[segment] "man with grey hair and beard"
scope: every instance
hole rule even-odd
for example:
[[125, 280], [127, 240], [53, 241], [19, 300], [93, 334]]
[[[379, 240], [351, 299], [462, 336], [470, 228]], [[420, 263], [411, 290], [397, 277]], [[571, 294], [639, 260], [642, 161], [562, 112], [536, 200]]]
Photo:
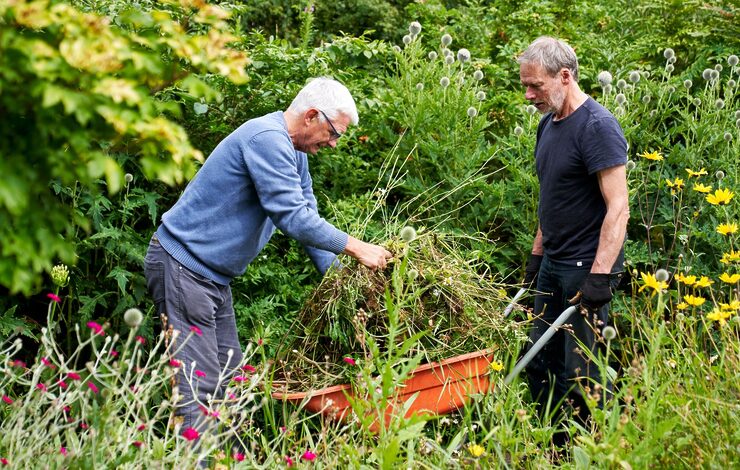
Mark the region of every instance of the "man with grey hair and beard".
[[[181, 333], [172, 348], [181, 366], [177, 376], [179, 393], [182, 398], [175, 413], [182, 418], [182, 431], [192, 434], [203, 429], [205, 417], [201, 410], [209, 407], [208, 398], [220, 399], [225, 386], [243, 359], [237, 332], [230, 283], [233, 278], [240, 276], [266, 245], [277, 228], [303, 245], [317, 268], [323, 273], [334, 263], [337, 254], [346, 253], [371, 269], [384, 268], [392, 254], [382, 247], [361, 241], [336, 228], [318, 215], [306, 153], [314, 154], [322, 147], [334, 147], [350, 124], [358, 124], [358, 115], [354, 100], [345, 86], [330, 78], [316, 78], [303, 87], [285, 112], [279, 111], [247, 121], [220, 142], [173, 207], [162, 216], [162, 222], [151, 240], [145, 260], [147, 284], [159, 314], [166, 314], [169, 325]], [[182, 345], [182, 339], [189, 335], [189, 339]]]
[[[579, 308], [568, 320], [569, 326], [558, 331], [526, 368], [531, 393], [543, 415], [557, 407], [560, 419], [572, 410], [575, 418], [585, 423], [590, 415], [585, 394], [592, 396], [601, 404], [610, 392], [601, 388], [604, 381], [596, 365], [589, 360], [589, 354], [598, 355], [603, 346], [601, 331], [607, 325], [609, 303], [623, 265], [623, 248], [629, 214], [626, 178], [627, 144], [620, 125], [612, 114], [580, 89], [578, 83], [578, 62], [574, 50], [564, 42], [550, 37], [539, 37], [518, 58], [521, 84], [526, 88], [525, 97], [544, 115], [538, 126], [535, 150], [536, 169], [539, 181], [538, 228], [525, 270], [525, 284], [535, 289], [534, 322], [530, 334], [531, 345], [538, 340], [562, 311], [577, 301]], [[561, 447], [569, 439], [565, 430], [555, 433], [554, 443]]]

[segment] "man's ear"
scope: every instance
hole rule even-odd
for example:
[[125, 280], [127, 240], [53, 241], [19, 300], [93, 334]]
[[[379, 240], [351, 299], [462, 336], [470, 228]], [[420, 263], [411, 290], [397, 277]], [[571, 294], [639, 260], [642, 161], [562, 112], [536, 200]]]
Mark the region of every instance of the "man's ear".
[[566, 68], [562, 68], [560, 71], [561, 84], [566, 85], [570, 84], [573, 78], [570, 70]]
[[317, 118], [318, 116], [319, 111], [315, 108], [310, 108], [304, 112], [304, 119], [307, 123]]

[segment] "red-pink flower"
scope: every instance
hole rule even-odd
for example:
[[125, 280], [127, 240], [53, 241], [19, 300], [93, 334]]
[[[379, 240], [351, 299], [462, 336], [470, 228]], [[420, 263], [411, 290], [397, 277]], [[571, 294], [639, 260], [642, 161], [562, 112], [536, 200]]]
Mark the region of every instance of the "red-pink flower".
[[47, 299], [48, 298], [54, 302], [59, 303], [61, 302], [61, 298], [57, 295], [53, 293], [48, 293], [47, 295]]
[[137, 431], [142, 431], [146, 429], [146, 424], [141, 424], [137, 427]]
[[190, 329], [190, 331], [199, 336], [202, 336], [202, 331], [199, 327], [195, 326], [191, 326]]
[[86, 326], [93, 330], [94, 334], [101, 335], [105, 335], [103, 328], [100, 324], [96, 323], [97, 322], [89, 321], [91, 322], [87, 322]]
[[60, 452], [63, 456], [67, 456], [68, 455], [68, 451], [67, 451], [66, 447], [62, 447], [60, 448]]
[[196, 376], [201, 378], [206, 377], [206, 373], [204, 371], [200, 370], [195, 370], [194, 372]]
[[353, 366], [356, 365], [356, 361], [353, 358], [349, 357], [344, 357], [343, 360], [346, 363]]
[[282, 433], [283, 431], [283, 433], [287, 431], [287, 427], [285, 426], [280, 426], [280, 428], [279, 428]]
[[88, 382], [87, 385], [88, 387], [92, 392], [97, 394], [99, 390], [97, 386], [93, 383], [92, 382]]
[[233, 454], [233, 457], [237, 462], [241, 462], [245, 459], [245, 455], [241, 453], [237, 452]]
[[71, 408], [68, 406], [64, 406], [63, 409], [63, 411], [68, 413], [71, 412]]
[[253, 366], [248, 364], [243, 366], [242, 365], [242, 370], [246, 371], [247, 372], [252, 373], [256, 372], [256, 368]]
[[312, 461], [316, 459], [317, 455], [311, 451], [309, 450], [308, 450], [302, 454], [301, 458], [308, 461]]
[[9, 465], [9, 460], [8, 462], [7, 458], [2, 457], [4, 458], [0, 458], [0, 463], [4, 465], [5, 466]]
[[41, 360], [42, 363], [46, 366], [52, 369], [53, 369], [56, 367], [48, 358], [44, 357]]
[[14, 360], [12, 364], [14, 367], [25, 368], [26, 368], [26, 364], [24, 361], [18, 360]]
[[58, 386], [63, 389], [66, 389], [68, 385], [67, 384], [64, 380], [58, 380], [56, 384]]
[[45, 384], [41, 383], [37, 383], [36, 386], [37, 389], [42, 391], [45, 392], [47, 391], [47, 387]]
[[143, 442], [139, 441], [135, 441], [131, 444], [134, 446], [138, 448], [141, 448], [143, 446]]
[[263, 344], [264, 343], [262, 338], [261, 338], [259, 339], [258, 340], [258, 346], [262, 346]]
[[285, 461], [288, 467], [292, 467], [294, 464], [294, 460], [289, 456], [285, 456]]
[[67, 378], [74, 380], [81, 380], [81, 376], [78, 374], [74, 372], [68, 372], [67, 374]]
[[169, 365], [174, 368], [180, 367], [181, 365], [180, 361], [179, 361], [175, 359], [171, 359], [169, 362]]
[[111, 356], [115, 358], [116, 357], [119, 355], [118, 351], [111, 349], [109, 353]]
[[228, 393], [228, 397], [230, 400], [234, 400], [236, 399], [236, 395], [231, 392]]
[[140, 336], [136, 336], [135, 340], [140, 343], [140, 344], [145, 345], [146, 341], [144, 337]]
[[195, 429], [191, 427], [189, 427], [182, 432], [182, 435], [186, 440], [191, 441], [195, 440], [199, 438], [199, 432]]
[[231, 379], [235, 382], [243, 382], [248, 380], [246, 377], [242, 376], [236, 376]]
[[13, 403], [13, 400], [9, 397], [3, 394], [2, 399], [5, 403], [9, 405]]
[[89, 428], [88, 424], [84, 422], [81, 422], [80, 425], [81, 429], [85, 430]]

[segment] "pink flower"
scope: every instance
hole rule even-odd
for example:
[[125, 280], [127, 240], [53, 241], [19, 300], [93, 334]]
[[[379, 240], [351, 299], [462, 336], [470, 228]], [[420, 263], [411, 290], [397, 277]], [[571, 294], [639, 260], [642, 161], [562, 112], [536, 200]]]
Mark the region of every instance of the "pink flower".
[[59, 303], [61, 302], [61, 298], [57, 295], [53, 293], [48, 293], [47, 295], [47, 299], [48, 298], [54, 302]]
[[140, 343], [140, 344], [145, 345], [146, 341], [144, 337], [140, 336], [136, 336], [135, 340]]
[[246, 377], [242, 376], [236, 376], [231, 379], [235, 382], [243, 382], [248, 380]]
[[196, 376], [201, 378], [206, 377], [206, 373], [204, 371], [200, 370], [195, 370], [194, 372]]
[[208, 408], [207, 408], [203, 405], [199, 405], [199, 408], [203, 415], [208, 416], [209, 412]]
[[181, 364], [178, 360], [174, 359], [172, 359], [169, 361], [169, 365], [174, 368], [180, 367], [181, 365]]
[[68, 413], [71, 412], [71, 408], [68, 406], [64, 406], [63, 411]]
[[262, 338], [261, 338], [259, 339], [258, 340], [258, 346], [262, 346], [263, 344], [264, 343]]
[[14, 360], [12, 364], [14, 367], [25, 368], [26, 368], [26, 363], [20, 360]]
[[142, 431], [146, 429], [146, 424], [141, 424], [137, 427], [137, 431]]
[[68, 455], [68, 451], [67, 451], [66, 447], [62, 447], [60, 448], [60, 452], [63, 456], [67, 456]]
[[134, 446], [138, 448], [141, 448], [143, 446], [143, 442], [139, 441], [135, 441], [131, 444]]
[[118, 351], [111, 349], [109, 353], [111, 356], [115, 358], [116, 357], [119, 355]]
[[190, 329], [191, 332], [199, 336], [202, 336], [202, 331], [199, 327], [195, 326], [191, 326]]
[[189, 427], [182, 432], [182, 435], [186, 440], [191, 441], [195, 440], [199, 438], [199, 432], [195, 429], [191, 427]]
[[67, 374], [67, 378], [74, 380], [81, 380], [81, 376], [78, 374], [74, 372], [68, 372]]
[[89, 321], [91, 322], [87, 322], [86, 326], [93, 330], [94, 334], [101, 335], [105, 335], [103, 328], [100, 324], [96, 323], [97, 322]]
[[236, 395], [231, 392], [228, 393], [228, 397], [230, 400], [234, 400], [236, 399]]
[[88, 424], [84, 422], [81, 422], [80, 425], [81, 429], [85, 430], [89, 428]]
[[2, 399], [5, 403], [9, 405], [13, 403], [13, 400], [9, 397], [3, 394]]
[[307, 451], [303, 453], [301, 457], [303, 460], [312, 461], [316, 459], [317, 455], [309, 450], [307, 450]]
[[0, 463], [4, 465], [5, 466], [9, 465], [9, 461], [5, 458], [0, 458]]
[[217, 411], [213, 411], [212, 413], [211, 411], [211, 416], [217, 419], [218, 418], [220, 417], [220, 413]]
[[87, 385], [92, 392], [97, 394], [99, 390], [97, 386], [92, 382], [88, 382]]
[[285, 433], [287, 431], [287, 427], [285, 426], [280, 426], [280, 428], [279, 428], [281, 432]]
[[36, 386], [37, 389], [43, 391], [41, 392], [45, 392], [47, 391], [47, 387], [45, 384], [41, 383], [37, 383]]
[[246, 371], [247, 372], [252, 373], [256, 372], [256, 368], [253, 366], [248, 364], [243, 366], [242, 365], [242, 370]]
[[64, 380], [60, 380], [55, 384], [58, 386], [63, 389], [66, 389], [68, 385], [67, 384]]
[[241, 453], [237, 452], [233, 454], [233, 457], [237, 462], [241, 462], [245, 459], [245, 455]]
[[52, 369], [53, 369], [56, 367], [48, 358], [44, 357], [41, 360], [42, 363], [46, 366]]
[[352, 366], [356, 366], [356, 362], [353, 358], [349, 357], [344, 357], [343, 360], [346, 363]]
[[294, 464], [294, 460], [289, 456], [285, 456], [285, 461], [288, 467], [292, 467]]

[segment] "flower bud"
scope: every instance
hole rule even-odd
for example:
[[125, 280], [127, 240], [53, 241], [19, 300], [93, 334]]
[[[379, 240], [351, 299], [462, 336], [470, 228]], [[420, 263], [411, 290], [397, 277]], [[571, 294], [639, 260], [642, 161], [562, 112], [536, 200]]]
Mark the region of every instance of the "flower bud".
[[663, 53], [663, 54], [666, 59], [671, 59], [669, 58], [675, 57], [675, 53], [673, 49], [671, 48], [666, 48]]
[[428, 54], [428, 58], [433, 61], [434, 60], [436, 60], [438, 56], [437, 52], [433, 51], [430, 51]]
[[521, 136], [523, 133], [523, 128], [519, 126], [516, 126], [514, 129], [514, 134], [517, 136]]
[[663, 269], [658, 269], [655, 274], [655, 279], [658, 281], [663, 282], [667, 282], [670, 276], [670, 275], [667, 270]]
[[458, 60], [462, 63], [467, 62], [471, 57], [469, 50], [465, 48], [462, 48], [458, 51], [457, 56]]
[[447, 34], [444, 34], [441, 38], [441, 44], [446, 47], [450, 45], [452, 43], [452, 39], [451, 35]]
[[616, 331], [614, 327], [610, 326], [607, 326], [603, 329], [602, 334], [605, 340], [610, 341], [616, 338]]
[[467, 115], [472, 118], [476, 116], [478, 113], [477, 109], [474, 107], [472, 106], [467, 109]]
[[401, 239], [407, 242], [410, 242], [416, 239], [417, 235], [417, 234], [416, 230], [412, 227], [410, 226], [406, 226], [401, 229], [400, 234]]
[[63, 287], [67, 285], [69, 281], [69, 271], [66, 265], [61, 264], [53, 267], [51, 271], [51, 278], [53, 283], [59, 287]]
[[414, 21], [410, 23], [409, 28], [408, 28], [411, 35], [417, 35], [421, 32], [422, 28], [421, 24], [416, 21]]
[[727, 60], [728, 64], [733, 67], [738, 65], [739, 60], [737, 55], [733, 55], [735, 54], [731, 55], [730, 55]]
[[687, 79], [685, 81], [684, 79], [683, 85], [686, 89], [690, 89], [691, 88], [693, 84], [691, 80]]
[[450, 82], [449, 78], [447, 77], [442, 77], [440, 80], [440, 85], [445, 88], [449, 86]]
[[124, 314], [124, 322], [131, 328], [137, 328], [141, 323], [143, 319], [143, 314], [139, 309], [135, 308], [131, 308], [126, 310]]
[[480, 70], [475, 70], [475, 71], [473, 74], [474, 79], [478, 81], [482, 80], [484, 77], [484, 75], [482, 71]]
[[637, 83], [640, 81], [641, 77], [638, 71], [631, 71], [629, 75], [629, 80], [633, 83]]

